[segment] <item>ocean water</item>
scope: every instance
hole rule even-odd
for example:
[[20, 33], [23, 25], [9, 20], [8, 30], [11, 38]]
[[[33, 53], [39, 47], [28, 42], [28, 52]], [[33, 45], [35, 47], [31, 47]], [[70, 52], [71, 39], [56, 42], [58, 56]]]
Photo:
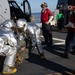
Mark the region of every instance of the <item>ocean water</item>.
[[41, 22], [40, 19], [41, 13], [32, 13], [33, 17], [34, 15], [35, 21], [36, 23], [40, 23]]

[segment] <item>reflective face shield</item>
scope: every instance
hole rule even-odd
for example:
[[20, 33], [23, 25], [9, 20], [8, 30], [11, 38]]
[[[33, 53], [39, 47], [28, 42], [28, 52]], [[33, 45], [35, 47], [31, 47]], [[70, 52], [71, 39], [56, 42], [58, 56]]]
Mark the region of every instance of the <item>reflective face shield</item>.
[[26, 30], [27, 28], [27, 23], [25, 19], [19, 19], [17, 22], [17, 27], [19, 32], [22, 32]]
[[21, 34], [24, 30], [25, 24], [24, 27], [18, 28], [18, 30]]

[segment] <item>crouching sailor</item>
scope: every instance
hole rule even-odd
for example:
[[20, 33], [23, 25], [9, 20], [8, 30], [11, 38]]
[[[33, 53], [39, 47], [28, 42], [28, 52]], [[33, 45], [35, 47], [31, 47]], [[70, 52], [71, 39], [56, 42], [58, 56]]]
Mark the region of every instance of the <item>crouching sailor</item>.
[[[28, 49], [26, 47], [26, 39], [25, 41], [26, 33], [25, 32], [27, 28], [26, 29], [27, 25], [26, 20], [24, 19], [21, 19], [17, 20], [17, 35], [18, 47], [18, 51], [19, 49], [18, 53], [20, 57], [19, 58], [17, 61], [17, 64], [20, 65], [23, 61], [24, 59], [28, 59], [29, 55], [28, 57]], [[19, 61], [18, 62], [18, 60], [19, 60]]]
[[15, 67], [15, 61], [17, 50], [17, 42], [13, 33], [13, 31], [15, 23], [11, 20], [7, 20], [3, 22], [0, 28], [0, 55], [5, 56], [7, 57], [5, 58], [2, 72], [4, 74], [11, 74], [16, 72], [17, 70]]

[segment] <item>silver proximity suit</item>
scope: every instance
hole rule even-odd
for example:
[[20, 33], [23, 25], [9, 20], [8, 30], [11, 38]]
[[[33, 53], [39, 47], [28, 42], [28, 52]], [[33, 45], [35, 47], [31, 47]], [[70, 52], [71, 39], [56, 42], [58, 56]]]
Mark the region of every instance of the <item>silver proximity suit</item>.
[[32, 43], [33, 45], [37, 44], [38, 50], [40, 54], [44, 53], [44, 51], [41, 44], [41, 39], [40, 34], [41, 30], [39, 26], [40, 26], [39, 23], [28, 23], [27, 27], [28, 25], [27, 30], [33, 35], [32, 38]]
[[6, 65], [10, 66], [14, 66], [15, 62], [15, 59], [17, 51], [17, 42], [15, 38], [14, 34], [11, 28], [13, 27], [14, 23], [12, 20], [5, 20], [7, 21], [3, 22], [0, 28], [0, 55], [5, 56], [6, 56], [4, 63]]
[[[21, 19], [17, 20], [17, 25], [18, 33], [17, 31], [18, 35], [18, 42], [19, 46], [18, 44], [19, 47], [17, 48], [21, 47], [25, 47], [26, 43], [25, 41], [26, 33], [25, 33], [27, 28], [27, 24], [25, 19]], [[19, 30], [20, 29], [22, 30]], [[20, 42], [21, 42], [21, 43], [20, 44]]]

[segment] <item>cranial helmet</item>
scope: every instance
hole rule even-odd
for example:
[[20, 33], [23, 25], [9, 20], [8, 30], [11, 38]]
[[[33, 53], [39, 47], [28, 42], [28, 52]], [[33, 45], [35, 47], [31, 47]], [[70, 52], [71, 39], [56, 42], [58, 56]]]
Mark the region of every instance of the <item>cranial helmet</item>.
[[27, 23], [25, 19], [19, 19], [17, 22], [18, 29], [19, 28], [23, 28], [21, 27], [27, 26]]
[[9, 29], [13, 27], [15, 27], [15, 22], [12, 20], [7, 20], [2, 23], [3, 27], [9, 28]]
[[71, 4], [69, 7], [68, 5], [68, 10], [73, 10], [73, 6]]
[[43, 6], [48, 7], [47, 3], [45, 2], [44, 2], [41, 4], [41, 8]]

